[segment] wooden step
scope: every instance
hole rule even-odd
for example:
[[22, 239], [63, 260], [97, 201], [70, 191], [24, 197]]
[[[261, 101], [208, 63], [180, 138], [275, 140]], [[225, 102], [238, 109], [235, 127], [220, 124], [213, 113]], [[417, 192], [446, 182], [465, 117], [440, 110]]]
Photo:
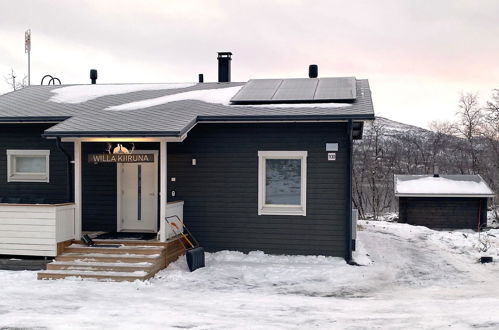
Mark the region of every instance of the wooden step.
[[[128, 246], [156, 246], [163, 247], [169, 243], [171, 243], [177, 240], [177, 238], [173, 239], [171, 239], [166, 242], [161, 242], [157, 240], [123, 240], [115, 239], [117, 240], [111, 239], [93, 239], [94, 244], [120, 244]], [[84, 245], [84, 243], [80, 240], [75, 240], [74, 239], [73, 244], [77, 244]]]
[[159, 246], [150, 246], [146, 245], [138, 246], [131, 246], [120, 244], [115, 244], [120, 246], [118, 247], [99, 247], [99, 245], [89, 247], [85, 245], [77, 244], [72, 244], [65, 249], [63, 253], [91, 253], [114, 254], [118, 253], [137, 254], [160, 254], [163, 248]]
[[97, 271], [85, 270], [46, 270], [38, 273], [38, 279], [41, 280], [48, 279], [81, 278], [85, 278], [101, 280], [112, 281], [132, 281], [139, 280], [143, 281], [148, 279], [155, 275], [155, 273], [143, 271], [125, 272]]
[[161, 258], [161, 253], [157, 254], [127, 254], [125, 253], [121, 254], [117, 253], [113, 254], [109, 253], [64, 253], [56, 258], [56, 261], [71, 261], [80, 260], [84, 261], [105, 262], [121, 262], [128, 263], [151, 262], [158, 262]]
[[101, 271], [124, 272], [144, 271], [149, 272], [153, 271], [157, 266], [157, 264], [149, 262], [135, 263], [130, 263], [108, 262], [107, 263], [101, 262], [83, 262], [79, 261], [67, 262], [62, 261], [60, 262], [56, 261], [47, 265], [47, 270], [86, 270]]
[[184, 253], [184, 247], [177, 238], [168, 242], [144, 241], [94, 240], [96, 244], [118, 244], [118, 247], [111, 247], [99, 246], [89, 247], [77, 241], [68, 246], [56, 257], [55, 261], [47, 265], [47, 270], [38, 273], [38, 279], [90, 278], [98, 280], [119, 281], [125, 281], [146, 280], [150, 278]]

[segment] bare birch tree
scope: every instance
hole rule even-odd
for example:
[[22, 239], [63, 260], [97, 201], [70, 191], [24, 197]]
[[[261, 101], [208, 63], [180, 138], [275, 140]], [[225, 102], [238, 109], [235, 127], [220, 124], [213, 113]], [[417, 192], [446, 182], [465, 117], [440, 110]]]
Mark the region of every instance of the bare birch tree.
[[6, 76], [4, 76], [5, 82], [11, 87], [13, 91], [21, 89], [27, 86], [27, 76], [25, 75], [21, 78], [18, 77], [13, 69], [11, 67], [11, 72]]

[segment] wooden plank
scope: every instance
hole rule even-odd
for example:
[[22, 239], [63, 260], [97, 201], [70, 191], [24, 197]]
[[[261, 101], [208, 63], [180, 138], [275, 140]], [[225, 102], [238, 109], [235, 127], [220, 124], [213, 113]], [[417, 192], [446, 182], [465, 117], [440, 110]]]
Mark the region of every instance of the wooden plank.
[[54, 240], [55, 240], [55, 236], [54, 232], [31, 231], [1, 231], [0, 229], [0, 241], [3, 241], [3, 238], [50, 238]]
[[35, 206], [37, 205], [32, 206], [20, 205], [16, 206], [10, 205], [12, 206], [5, 206], [5, 204], [0, 204], [0, 214], [5, 213], [33, 213], [54, 214], [55, 212], [55, 207], [49, 207]]
[[46, 256], [55, 257], [56, 253], [55, 249], [51, 250], [41, 250], [21, 249], [14, 249], [4, 248], [0, 247], [0, 254], [9, 255], [15, 255], [36, 256]]
[[21, 244], [17, 244], [11, 243], [13, 244], [7, 243], [0, 243], [0, 249], [22, 250], [34, 250], [51, 251], [55, 251], [56, 247], [56, 244], [25, 244], [27, 243]]
[[56, 249], [57, 251], [57, 255], [58, 255], [62, 254], [66, 247], [67, 247], [73, 243], [73, 240], [66, 240], [68, 241], [58, 242], [57, 245]]
[[0, 242], [0, 246], [2, 244], [13, 244], [17, 245], [20, 244], [20, 245], [24, 244], [47, 245], [55, 245], [56, 243], [55, 239], [53, 238], [40, 238], [28, 237], [30, 238], [22, 237], [3, 237]]
[[86, 260], [92, 260], [98, 262], [118, 262], [127, 263], [150, 262], [156, 262], [161, 257], [153, 258], [129, 257], [124, 256], [123, 258], [119, 257], [104, 257], [88, 256], [88, 257], [83, 254], [75, 256], [76, 255], [67, 255], [63, 254], [57, 256], [57, 261], [63, 261]]
[[145, 280], [151, 277], [149, 274], [142, 276], [123, 276], [101, 275], [77, 274], [63, 274], [55, 273], [57, 274], [43, 273], [38, 273], [37, 277], [38, 280], [57, 279], [63, 279], [69, 277], [74, 277], [89, 278], [101, 280], [112, 281], [125, 281], [132, 282], [136, 280]]
[[11, 218], [3, 219], [5, 218], [0, 218], [0, 225], [27, 225], [48, 226], [55, 226], [56, 223], [55, 218], [49, 219], [24, 218]]
[[0, 219], [7, 219], [11, 218], [20, 219], [27, 218], [46, 219], [51, 219], [55, 218], [55, 212], [50, 213], [38, 212], [4, 212], [0, 211]]
[[0, 231], [10, 232], [11, 231], [16, 231], [37, 232], [47, 232], [54, 233], [55, 236], [55, 227], [54, 225], [48, 226], [35, 225], [13, 224], [0, 224]]

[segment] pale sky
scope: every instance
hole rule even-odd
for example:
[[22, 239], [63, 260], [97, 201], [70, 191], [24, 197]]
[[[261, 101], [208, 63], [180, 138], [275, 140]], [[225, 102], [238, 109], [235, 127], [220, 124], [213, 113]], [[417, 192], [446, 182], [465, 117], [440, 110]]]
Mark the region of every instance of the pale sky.
[[[126, 0], [87, 1], [81, 0], [48, 1], [0, 0], [0, 76], [6, 76], [12, 67], [20, 77], [27, 72], [27, 57], [24, 51], [24, 30], [32, 29], [32, 84], [39, 84], [42, 76], [48, 73], [57, 76], [64, 84], [89, 83], [89, 69], [94, 68], [99, 70], [98, 83], [157, 82], [196, 82], [198, 73], [204, 73], [206, 81], [217, 81], [216, 51], [233, 51], [232, 81], [244, 81], [253, 78], [307, 77], [309, 64], [319, 64], [319, 76], [354, 76], [370, 80], [376, 114], [414, 125], [427, 126], [429, 121], [453, 119], [460, 92], [479, 92], [483, 100], [489, 99], [492, 89], [499, 87], [499, 0], [434, 0], [430, 1], [402, 0], [351, 1], [277, 0], [252, 1]], [[0, 93], [8, 92], [8, 86], [0, 80]]]

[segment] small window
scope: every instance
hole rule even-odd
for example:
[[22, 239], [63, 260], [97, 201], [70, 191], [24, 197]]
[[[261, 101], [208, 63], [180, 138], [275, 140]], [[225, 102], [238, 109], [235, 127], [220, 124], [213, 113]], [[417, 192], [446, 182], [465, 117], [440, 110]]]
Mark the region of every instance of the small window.
[[50, 150], [7, 150], [7, 182], [49, 182], [49, 162]]
[[259, 204], [258, 215], [306, 215], [306, 167], [307, 151], [258, 151], [259, 161]]

